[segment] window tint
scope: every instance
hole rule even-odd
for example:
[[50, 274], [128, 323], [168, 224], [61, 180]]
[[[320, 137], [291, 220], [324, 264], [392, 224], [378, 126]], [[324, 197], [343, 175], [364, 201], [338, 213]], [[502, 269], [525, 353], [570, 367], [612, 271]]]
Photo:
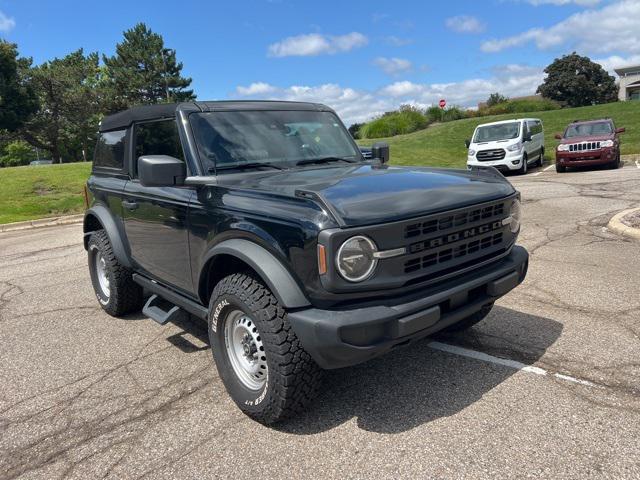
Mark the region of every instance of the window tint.
[[535, 135], [541, 133], [542, 133], [543, 130], [542, 125], [540, 121], [529, 121], [528, 123], [527, 121], [529, 131], [531, 135]]
[[479, 126], [476, 131], [473, 141], [476, 143], [518, 138], [520, 131], [520, 122], [509, 122], [511, 123], [494, 124], [496, 125]]
[[135, 127], [135, 154], [136, 164], [139, 157], [145, 155], [168, 155], [185, 161], [177, 129], [176, 121], [172, 120], [167, 120], [138, 124]]
[[104, 167], [109, 168], [122, 169], [124, 156], [124, 141], [126, 130], [120, 130], [118, 131], [104, 132], [99, 135], [94, 155], [94, 167]]

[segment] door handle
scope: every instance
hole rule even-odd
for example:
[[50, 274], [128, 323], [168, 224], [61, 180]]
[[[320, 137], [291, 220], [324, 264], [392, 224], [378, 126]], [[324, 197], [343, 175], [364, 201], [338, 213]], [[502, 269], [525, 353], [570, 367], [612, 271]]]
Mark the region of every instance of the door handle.
[[124, 200], [122, 202], [123, 207], [127, 209], [132, 211], [138, 208], [138, 203], [134, 201], [130, 201]]

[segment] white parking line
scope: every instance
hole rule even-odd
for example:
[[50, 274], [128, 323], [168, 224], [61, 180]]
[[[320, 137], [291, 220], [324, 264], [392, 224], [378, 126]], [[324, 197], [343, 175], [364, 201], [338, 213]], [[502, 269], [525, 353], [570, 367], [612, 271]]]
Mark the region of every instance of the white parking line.
[[543, 169], [543, 171], [546, 171], [550, 169], [555, 167], [555, 164], [551, 164], [553, 165], [550, 165]]
[[516, 361], [492, 356], [485, 353], [472, 350], [444, 343], [434, 341], [427, 344], [430, 348], [448, 353], [486, 362], [492, 363], [508, 367], [517, 370], [543, 376], [549, 375], [562, 380], [591, 387], [600, 388], [599, 386], [589, 381], [576, 378], [571, 376], [558, 373], [551, 373], [544, 369], [526, 364]]
[[635, 161], [636, 166], [639, 170], [640, 168], [640, 161], [636, 160]]

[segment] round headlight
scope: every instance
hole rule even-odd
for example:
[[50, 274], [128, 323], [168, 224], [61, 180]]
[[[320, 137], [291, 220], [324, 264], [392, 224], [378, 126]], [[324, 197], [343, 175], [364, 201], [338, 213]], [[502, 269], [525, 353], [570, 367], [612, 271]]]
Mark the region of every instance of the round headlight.
[[377, 264], [377, 259], [373, 256], [377, 249], [375, 243], [367, 237], [361, 236], [354, 236], [345, 241], [338, 250], [336, 258], [336, 266], [341, 276], [345, 279], [351, 282], [359, 282], [368, 278], [373, 272]]
[[510, 227], [511, 232], [515, 234], [519, 231], [521, 222], [521, 204], [520, 200], [516, 199], [511, 204], [510, 216], [511, 220]]

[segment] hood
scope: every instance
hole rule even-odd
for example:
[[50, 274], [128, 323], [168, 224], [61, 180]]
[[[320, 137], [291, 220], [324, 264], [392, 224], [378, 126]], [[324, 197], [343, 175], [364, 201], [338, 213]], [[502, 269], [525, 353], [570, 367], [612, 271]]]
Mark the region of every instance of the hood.
[[599, 135], [583, 136], [567, 138], [562, 138], [560, 142], [562, 144], [571, 144], [585, 142], [589, 142], [611, 140], [615, 140], [615, 134], [605, 134], [603, 135]]
[[341, 226], [356, 226], [394, 221], [462, 207], [506, 197], [516, 192], [509, 182], [499, 174], [444, 169], [409, 167], [378, 167], [370, 165], [328, 167], [293, 170], [246, 177], [237, 180], [223, 181], [229, 186], [309, 198], [316, 197], [329, 208]]

